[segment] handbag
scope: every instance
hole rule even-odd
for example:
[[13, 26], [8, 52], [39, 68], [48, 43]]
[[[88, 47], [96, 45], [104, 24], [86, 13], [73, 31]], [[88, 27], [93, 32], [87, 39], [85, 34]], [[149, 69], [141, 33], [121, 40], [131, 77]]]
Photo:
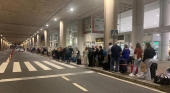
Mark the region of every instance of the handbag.
[[154, 77], [154, 83], [160, 84], [163, 85], [167, 85], [165, 86], [170, 85], [170, 78], [167, 78], [169, 77], [165, 75], [167, 74], [162, 73], [158, 75], [159, 76]]
[[140, 67], [140, 71], [142, 72], [146, 72], [147, 71], [147, 67], [145, 62], [141, 62]]

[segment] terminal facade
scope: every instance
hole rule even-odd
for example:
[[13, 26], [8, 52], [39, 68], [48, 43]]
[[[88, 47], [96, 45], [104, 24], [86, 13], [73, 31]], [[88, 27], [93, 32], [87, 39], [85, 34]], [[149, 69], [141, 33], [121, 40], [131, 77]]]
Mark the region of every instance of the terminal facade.
[[[40, 47], [48, 47], [52, 49], [59, 47], [63, 47], [72, 46], [75, 50], [76, 46], [82, 53], [86, 47], [97, 46], [103, 46], [106, 50], [109, 42], [113, 42], [117, 41], [122, 49], [126, 43], [130, 48], [131, 46], [135, 47], [136, 42], [140, 42], [144, 49], [144, 43], [150, 42], [155, 50], [156, 50], [157, 54], [155, 58], [159, 60], [165, 61], [168, 59], [170, 47], [170, 19], [170, 0], [151, 0], [153, 1], [146, 4], [147, 0], [133, 0], [133, 6], [127, 6], [129, 9], [120, 12], [120, 7], [121, 1], [117, 0], [100, 0], [104, 7], [97, 7], [99, 8], [97, 12], [93, 13], [89, 16], [87, 16], [80, 18], [76, 18], [69, 21], [63, 18], [58, 20], [57, 18], [52, 21], [58, 21], [58, 25], [56, 27], [50, 28], [50, 24], [46, 24], [46, 27], [42, 27], [35, 33], [22, 43], [23, 48]], [[118, 37], [116, 41], [111, 38], [111, 30], [118, 30]], [[7, 41], [2, 38], [1, 42], [4, 47], [1, 47], [2, 51], [5, 47], [9, 47]], [[71, 13], [77, 12], [74, 8], [70, 9]]]

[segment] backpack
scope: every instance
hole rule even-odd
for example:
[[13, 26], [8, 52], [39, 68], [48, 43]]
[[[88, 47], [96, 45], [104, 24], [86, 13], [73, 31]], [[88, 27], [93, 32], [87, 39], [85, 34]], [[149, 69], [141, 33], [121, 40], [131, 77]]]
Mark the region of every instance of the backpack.
[[106, 50], [103, 50], [103, 56], [106, 57], [107, 53], [106, 54]]

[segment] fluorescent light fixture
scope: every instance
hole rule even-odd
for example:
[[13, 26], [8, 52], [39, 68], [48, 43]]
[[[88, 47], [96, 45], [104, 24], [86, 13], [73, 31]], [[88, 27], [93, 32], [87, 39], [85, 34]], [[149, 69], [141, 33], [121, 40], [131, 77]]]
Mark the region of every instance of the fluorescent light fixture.
[[73, 11], [75, 9], [71, 8], [70, 10]]
[[50, 25], [47, 24], [46, 26], [48, 27]]

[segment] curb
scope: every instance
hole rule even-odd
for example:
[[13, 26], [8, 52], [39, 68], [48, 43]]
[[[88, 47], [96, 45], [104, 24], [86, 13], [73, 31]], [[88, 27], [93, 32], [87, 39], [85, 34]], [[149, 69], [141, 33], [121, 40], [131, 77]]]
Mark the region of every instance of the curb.
[[112, 76], [117, 78], [129, 81], [135, 83], [147, 86], [153, 88], [157, 89], [161, 91], [163, 91], [169, 93], [170, 93], [170, 86], [163, 86], [158, 84], [150, 83], [149, 81], [149, 83], [145, 81], [140, 80], [129, 77], [119, 73], [113, 73], [106, 71], [94, 68], [88, 68], [87, 66], [87, 69], [94, 70], [92, 71], [98, 72]]

